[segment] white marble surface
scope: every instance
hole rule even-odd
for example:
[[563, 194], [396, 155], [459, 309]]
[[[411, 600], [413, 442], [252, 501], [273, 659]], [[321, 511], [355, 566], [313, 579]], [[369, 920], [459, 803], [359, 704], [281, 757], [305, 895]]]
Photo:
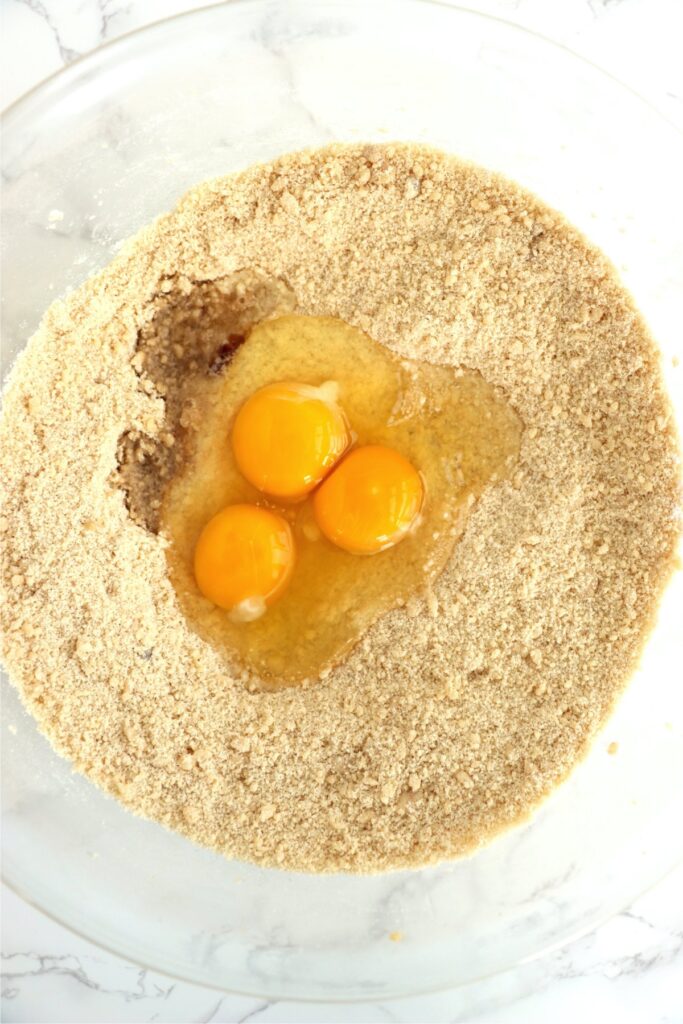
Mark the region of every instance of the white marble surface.
[[[683, 868], [679, 870], [593, 934], [535, 962], [480, 983], [436, 996], [371, 1005], [295, 1004], [221, 995], [146, 971], [106, 953], [50, 921], [7, 890], [3, 890], [2, 926], [3, 976], [3, 1021], [80, 1021], [280, 1021], [537, 1021], [574, 1022], [578, 1016], [624, 1022], [683, 1022]], [[470, 0], [469, 6], [524, 24], [577, 50], [628, 83], [679, 125], [683, 125], [683, 65], [680, 59], [680, 40], [683, 36], [683, 4], [678, 0]], [[2, 101], [5, 106], [51, 72], [103, 42], [147, 23], [203, 3], [184, 0], [2, 0]]]
[[505, 1024], [575, 1024], [576, 1020], [618, 1022], [622, 1024], [673, 1024], [683, 1021], [683, 869], [678, 870], [649, 894], [589, 936], [534, 963], [483, 982], [443, 994], [372, 1004], [341, 1005], [316, 1003], [268, 1002], [247, 997], [227, 996], [146, 971], [107, 954], [62, 929], [6, 891], [3, 919], [3, 1021], [8, 1022], [190, 1022], [242, 1022], [292, 1024], [307, 1022], [483, 1022]]

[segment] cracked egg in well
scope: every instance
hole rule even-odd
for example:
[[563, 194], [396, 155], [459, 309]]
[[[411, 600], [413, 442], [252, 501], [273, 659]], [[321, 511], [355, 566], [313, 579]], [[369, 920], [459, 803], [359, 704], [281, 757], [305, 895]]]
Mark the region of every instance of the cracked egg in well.
[[478, 372], [401, 359], [356, 328], [334, 318], [287, 315], [257, 324], [220, 375], [206, 381], [197, 401], [201, 410], [183, 463], [165, 492], [160, 525], [170, 542], [167, 555], [173, 584], [191, 627], [215, 648], [238, 659], [266, 685], [286, 685], [314, 678], [344, 655], [380, 615], [421, 591], [440, 574], [462, 529], [468, 506], [484, 488], [509, 474], [518, 456], [522, 424], [503, 394], [485, 381]]

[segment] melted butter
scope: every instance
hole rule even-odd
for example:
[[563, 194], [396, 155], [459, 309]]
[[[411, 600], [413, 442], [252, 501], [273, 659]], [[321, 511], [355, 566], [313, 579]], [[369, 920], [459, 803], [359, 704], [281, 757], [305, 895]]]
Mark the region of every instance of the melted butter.
[[[339, 660], [379, 616], [421, 590], [441, 572], [465, 523], [467, 510], [486, 486], [509, 475], [518, 456], [523, 424], [502, 393], [487, 383], [478, 372], [398, 359], [362, 332], [337, 319], [288, 315], [264, 322], [253, 328], [221, 377], [207, 380], [200, 395], [200, 427], [186, 461], [167, 489], [162, 509], [162, 532], [171, 540], [167, 555], [171, 578], [190, 626], [216, 649], [239, 658], [268, 685], [285, 685], [318, 675], [322, 669]], [[412, 533], [392, 549], [367, 557], [346, 553], [318, 535], [310, 502], [278, 509], [293, 524], [298, 561], [286, 593], [257, 621], [236, 623], [201, 595], [194, 581], [192, 563], [195, 544], [205, 523], [225, 505], [244, 501], [277, 508], [246, 482], [237, 469], [230, 445], [231, 424], [238, 409], [255, 390], [283, 379], [318, 385], [331, 379], [339, 385], [339, 399], [359, 443], [382, 443], [395, 448], [410, 460], [424, 477], [426, 497], [419, 523]]]

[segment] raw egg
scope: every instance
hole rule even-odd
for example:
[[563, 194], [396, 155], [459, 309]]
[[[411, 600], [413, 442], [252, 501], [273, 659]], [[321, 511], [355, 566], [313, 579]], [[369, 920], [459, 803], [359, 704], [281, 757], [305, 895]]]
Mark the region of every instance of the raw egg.
[[380, 445], [368, 445], [351, 452], [321, 485], [314, 497], [314, 509], [316, 521], [322, 533], [336, 545], [353, 554], [373, 554], [395, 545], [416, 525], [424, 497], [424, 489], [420, 475], [411, 463], [394, 449]]
[[331, 381], [317, 387], [300, 383], [288, 382], [271, 384], [255, 392], [242, 406], [237, 414], [232, 431], [232, 446], [237, 465], [246, 479], [260, 491], [274, 498], [289, 501], [300, 500], [318, 485], [347, 449], [351, 439], [345, 415], [337, 403], [337, 386]]
[[226, 507], [210, 519], [200, 534], [194, 553], [194, 572], [197, 585], [202, 594], [216, 605], [228, 611], [233, 621], [246, 622], [258, 619], [283, 592], [292, 573], [295, 557], [292, 531], [286, 520], [274, 512], [254, 505], [237, 504]]
[[[163, 495], [161, 519], [171, 580], [190, 628], [231, 662], [241, 663], [260, 687], [275, 688], [317, 678], [324, 669], [341, 661], [377, 618], [431, 585], [448, 561], [477, 496], [514, 472], [523, 425], [504, 395], [475, 371], [400, 358], [357, 328], [332, 318], [287, 315], [258, 322], [221, 373], [207, 375], [196, 389], [197, 427], [187, 440], [185, 460]], [[230, 440], [230, 430], [239, 413], [259, 393], [273, 388], [273, 381], [331, 381], [339, 382], [339, 401], [358, 447], [345, 451], [317, 487], [300, 502], [270, 499], [292, 528], [297, 562], [278, 597], [255, 622], [234, 621], [234, 613], [206, 600], [202, 575], [193, 576], [195, 549], [208, 521], [227, 506], [247, 504], [264, 511], [264, 494], [246, 480]], [[229, 596], [233, 602], [256, 596], [248, 607], [265, 608], [267, 586], [252, 586]], [[358, 483], [356, 470], [365, 458], [369, 460], [366, 485]], [[389, 491], [393, 504], [373, 509], [373, 500]], [[277, 438], [277, 458], [290, 460], [290, 450]], [[374, 558], [359, 556], [384, 547], [391, 539], [395, 543]], [[336, 492], [347, 478], [346, 499]], [[397, 481], [388, 466], [401, 466]], [[185, 341], [181, 330], [169, 343]], [[368, 481], [376, 496], [364, 494]], [[377, 456], [377, 448], [394, 454]]]

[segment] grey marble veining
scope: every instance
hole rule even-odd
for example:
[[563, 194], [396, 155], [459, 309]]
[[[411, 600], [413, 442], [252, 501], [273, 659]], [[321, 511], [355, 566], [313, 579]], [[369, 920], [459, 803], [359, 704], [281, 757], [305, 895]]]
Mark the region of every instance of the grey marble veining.
[[[194, 1022], [407, 1021], [570, 1022], [578, 1018], [660, 1023], [683, 1021], [683, 870], [679, 870], [631, 907], [577, 942], [522, 967], [448, 993], [400, 1001], [351, 1006], [270, 1002], [248, 997], [230, 996], [176, 981], [117, 958], [55, 924], [5, 889], [2, 923], [3, 972], [2, 977], [3, 1021], [190, 1021]], [[512, 20], [559, 40], [612, 71], [678, 123], [683, 125], [683, 84], [679, 48], [683, 32], [683, 5], [677, 0], [503, 0], [472, 0], [466, 5]], [[199, 0], [3, 0], [4, 33], [2, 70], [3, 102], [7, 103], [42, 78], [103, 43], [144, 24], [204, 4]], [[72, 240], [81, 252], [91, 245], [95, 261], [108, 245], [106, 225], [92, 238]], [[387, 888], [387, 905], [410, 898], [410, 879]], [[296, 115], [331, 138], [334, 133], [315, 121], [315, 113], [300, 103]], [[69, 223], [50, 219], [36, 230], [49, 230], [63, 236], [69, 246]], [[286, 59], [277, 60], [291, 95], [297, 96], [298, 84]], [[125, 146], [125, 124], [111, 123], [112, 146]], [[272, 52], [267, 25], [257, 41]], [[438, 902], [437, 880], [431, 898]], [[549, 904], [548, 914], [560, 909]]]
[[[573, 1021], [581, 1017], [629, 1022], [673, 1022], [682, 1020], [681, 981], [683, 973], [683, 924], [680, 913], [680, 894], [683, 889], [683, 870], [679, 870], [652, 892], [591, 935], [522, 968], [449, 993], [385, 1003], [350, 1006], [272, 1002], [244, 997], [225, 996], [172, 980], [114, 958], [60, 929], [8, 893], [4, 914], [10, 918], [14, 950], [3, 956], [3, 1020], [221, 1022], [384, 1021], [481, 1021], [496, 1022]], [[41, 946], [56, 951], [49, 954], [34, 951], [31, 941], [40, 936]], [[41, 1009], [53, 1015], [37, 1016]]]

